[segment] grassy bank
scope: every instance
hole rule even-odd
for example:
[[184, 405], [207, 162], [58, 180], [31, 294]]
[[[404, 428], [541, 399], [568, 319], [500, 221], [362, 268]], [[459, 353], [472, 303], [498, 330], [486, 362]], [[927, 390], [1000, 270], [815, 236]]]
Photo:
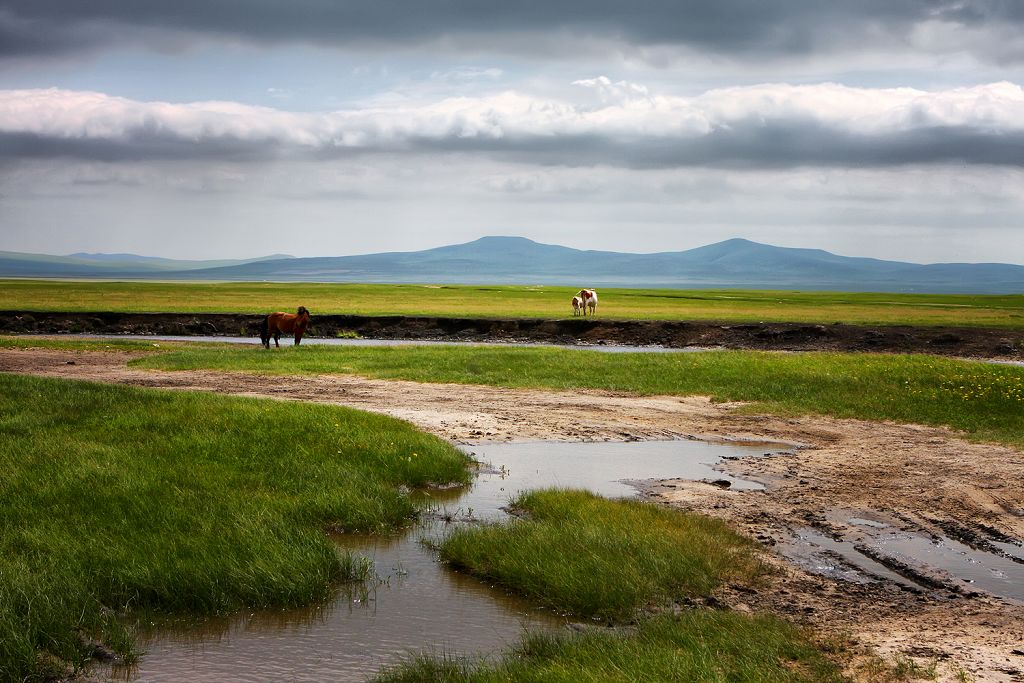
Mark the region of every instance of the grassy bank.
[[758, 409], [787, 414], [817, 413], [835, 416], [949, 426], [976, 438], [1024, 447], [1024, 367], [1004, 366], [918, 355], [740, 352], [606, 354], [598, 352], [539, 348], [451, 347], [336, 348], [311, 346], [263, 352], [254, 348], [187, 348], [133, 361], [135, 366], [174, 370], [203, 368], [264, 373], [354, 373], [377, 378], [559, 389], [601, 389], [651, 395], [709, 395], [719, 400], [760, 402]]
[[[565, 287], [531, 286], [467, 286], [292, 283], [178, 283], [33, 280], [0, 280], [0, 310], [163, 312], [226, 312], [262, 314], [275, 310], [293, 311], [300, 304], [317, 314], [402, 315], [563, 318], [571, 316], [570, 298], [577, 290]], [[617, 289], [601, 289], [599, 315], [606, 318], [642, 319], [806, 322], [810, 323], [901, 324], [1024, 328], [1024, 295], [937, 295], [731, 290]]]
[[478, 663], [447, 657], [421, 656], [387, 671], [377, 679], [378, 683], [522, 683], [543, 681], [547, 683], [665, 683], [681, 681], [729, 681], [738, 683], [771, 681], [790, 682], [843, 680], [836, 667], [820, 654], [796, 629], [772, 617], [753, 617], [703, 610], [685, 612], [677, 616], [663, 616], [642, 621], [634, 634], [622, 635], [597, 630], [581, 635], [553, 635], [537, 634], [526, 636], [517, 648], [495, 663]]
[[687, 597], [708, 595], [724, 580], [750, 583], [763, 571], [750, 543], [733, 532], [721, 521], [635, 501], [613, 501], [582, 491], [546, 490], [522, 494], [511, 505], [526, 517], [510, 523], [457, 529], [440, 543], [440, 558], [452, 566], [501, 585], [555, 611], [608, 622], [627, 621], [643, 607], [667, 605]]
[[41, 348], [76, 351], [138, 351], [155, 352], [161, 349], [174, 348], [177, 344], [134, 340], [118, 340], [114, 339], [92, 340], [47, 338], [21, 338], [13, 336], [0, 336], [0, 349], [18, 349]]
[[748, 583], [757, 579], [762, 568], [750, 544], [716, 520], [635, 501], [613, 501], [580, 491], [548, 490], [523, 494], [512, 503], [525, 517], [500, 524], [459, 529], [441, 542], [441, 557], [453, 566], [511, 590], [551, 609], [610, 623], [638, 623], [636, 630], [614, 631], [597, 629], [583, 634], [532, 634], [497, 662], [482, 663], [442, 656], [422, 655], [383, 673], [379, 680], [388, 683], [526, 681], [810, 681], [839, 680], [837, 670], [794, 628], [775, 618], [696, 609], [652, 617], [648, 611], [686, 598], [709, 595], [721, 581]]
[[467, 480], [466, 458], [446, 443], [390, 418], [334, 407], [116, 387], [0, 374], [0, 505], [4, 518], [0, 530], [0, 681], [38, 680], [66, 663], [79, 664], [89, 657], [89, 640], [97, 639], [129, 652], [131, 637], [120, 626], [119, 615], [136, 610], [196, 614], [228, 612], [247, 606], [273, 606], [305, 603], [329, 596], [332, 584], [358, 574], [362, 563], [338, 553], [323, 531], [328, 528], [370, 530], [402, 524], [415, 510], [398, 487]]

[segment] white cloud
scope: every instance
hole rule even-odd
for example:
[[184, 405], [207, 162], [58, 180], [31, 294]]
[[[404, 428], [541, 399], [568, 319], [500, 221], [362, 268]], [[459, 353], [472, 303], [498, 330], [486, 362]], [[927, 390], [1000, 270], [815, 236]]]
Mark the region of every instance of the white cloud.
[[[227, 101], [178, 103], [134, 100], [96, 92], [50, 89], [0, 90], [0, 133], [32, 136], [49, 142], [61, 155], [61, 142], [113, 143], [126, 155], [216, 158], [220, 144], [229, 152], [307, 154], [425, 150], [478, 151], [519, 154], [541, 161], [559, 150], [579, 156], [583, 163], [626, 163], [630, 165], [714, 165], [719, 158], [759, 165], [840, 164], [849, 156], [853, 165], [945, 161], [960, 154], [967, 162], [1015, 164], [1006, 143], [1024, 144], [1024, 88], [1008, 82], [932, 91], [909, 88], [855, 88], [833, 83], [810, 85], [767, 84], [711, 90], [693, 97], [649, 93], [643, 86], [601, 78], [574, 82], [596, 93], [592, 100], [575, 101], [508, 91], [482, 96], [448, 97], [424, 103], [395, 102], [324, 113], [298, 113]], [[21, 148], [30, 157], [36, 152], [30, 143]], [[780, 130], [793, 144], [779, 142]], [[932, 136], [915, 141], [913, 135], [924, 133]], [[889, 146], [897, 148], [891, 160]]]
[[482, 67], [464, 66], [444, 71], [435, 71], [431, 73], [430, 80], [440, 81], [469, 82], [479, 80], [492, 80], [500, 78], [504, 75], [503, 69], [492, 67]]

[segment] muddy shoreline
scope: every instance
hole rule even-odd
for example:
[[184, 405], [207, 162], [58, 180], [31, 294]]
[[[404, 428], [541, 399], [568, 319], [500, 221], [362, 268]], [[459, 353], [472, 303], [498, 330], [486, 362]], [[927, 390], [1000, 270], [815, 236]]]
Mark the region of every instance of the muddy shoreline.
[[[598, 318], [541, 319], [529, 318], [466, 318], [419, 316], [314, 315], [308, 336], [330, 338], [353, 333], [368, 339], [397, 339], [433, 341], [526, 342], [561, 344], [654, 345], [677, 349], [694, 346], [760, 350], [926, 353], [949, 356], [1024, 360], [1024, 330], [968, 327], [867, 326], [836, 323], [826, 325], [799, 323], [728, 323], [709, 321], [614, 320]], [[215, 335], [257, 337], [261, 317], [252, 315], [227, 313], [146, 313], [1, 311], [0, 334], [116, 334], [210, 336]]]

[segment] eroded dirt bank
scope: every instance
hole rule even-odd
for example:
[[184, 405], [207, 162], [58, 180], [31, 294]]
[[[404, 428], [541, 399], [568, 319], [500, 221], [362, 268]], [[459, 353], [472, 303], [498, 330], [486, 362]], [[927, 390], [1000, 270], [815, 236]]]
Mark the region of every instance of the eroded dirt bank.
[[[1024, 331], [989, 328], [955, 327], [869, 326], [839, 324], [820, 325], [797, 323], [722, 323], [703, 321], [608, 320], [600, 318], [540, 319], [492, 319], [410, 316], [319, 315], [313, 317], [309, 336], [334, 337], [343, 332], [354, 332], [365, 338], [433, 340], [659, 345], [675, 349], [690, 346], [720, 346], [737, 349], [914, 352], [990, 358], [1024, 359]], [[107, 312], [85, 313], [2, 311], [0, 315], [0, 333], [58, 334], [62, 333], [257, 336], [261, 317], [242, 314], [113, 313]]]
[[[375, 380], [346, 376], [288, 377], [209, 372], [155, 372], [127, 368], [131, 354], [32, 350], [0, 350], [0, 371], [103, 381], [143, 386], [210, 391], [341, 404], [398, 416], [440, 436], [463, 442], [545, 439], [739, 438], [804, 444], [790, 455], [727, 462], [730, 473], [767, 483], [765, 492], [733, 492], [699, 482], [663, 482], [649, 492], [657, 500], [719, 516], [768, 545], [786, 542], [798, 528], [812, 527], [824, 533], [843, 533], [843, 519], [832, 514], [836, 509], [882, 514], [909, 530], [954, 536], [980, 545], [997, 538], [1024, 539], [1024, 454], [1010, 448], [965, 442], [946, 429], [813, 417], [791, 419], [739, 413], [735, 404], [715, 404], [703, 398], [638, 397], [600, 392], [551, 392]], [[739, 609], [770, 610], [809, 624], [824, 632], [844, 632], [886, 654], [902, 653], [937, 662], [940, 678], [954, 680], [961, 668], [976, 680], [1024, 681], [1024, 607], [991, 597], [947, 590], [907, 590], [891, 583], [858, 584], [812, 574], [774, 555], [771, 560], [786, 577], [756, 592], [724, 590], [719, 600]]]

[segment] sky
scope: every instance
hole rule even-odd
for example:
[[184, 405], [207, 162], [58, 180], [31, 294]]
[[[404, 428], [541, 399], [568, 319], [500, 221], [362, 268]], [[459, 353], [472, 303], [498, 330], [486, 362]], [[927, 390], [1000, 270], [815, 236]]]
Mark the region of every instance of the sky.
[[178, 0], [161, 4], [131, 0], [0, 0], [0, 250], [49, 253], [122, 252], [177, 258], [245, 258], [271, 254], [326, 256], [421, 249], [494, 235], [516, 235], [577, 248], [637, 252], [678, 251], [735, 237], [784, 246], [822, 248], [839, 254], [921, 262], [1024, 262], [1024, 2], [1017, 0], [633, 0], [523, 0], [501, 4], [467, 0]]

